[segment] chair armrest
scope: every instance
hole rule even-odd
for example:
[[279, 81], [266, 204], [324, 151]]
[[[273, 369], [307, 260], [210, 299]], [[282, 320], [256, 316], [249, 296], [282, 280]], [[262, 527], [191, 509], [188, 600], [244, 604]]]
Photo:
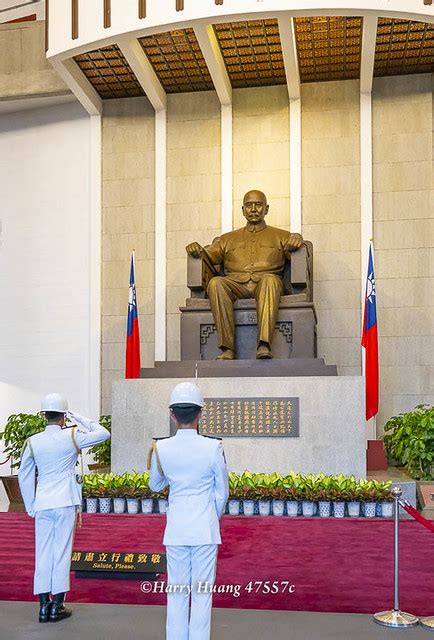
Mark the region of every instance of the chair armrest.
[[[190, 256], [187, 256], [187, 285], [194, 297], [202, 297], [206, 292], [210, 279], [215, 276], [220, 275], [220, 272], [211, 262], [208, 255], [204, 252], [201, 258], [194, 258]], [[195, 296], [193, 292], [197, 292]]]
[[308, 258], [308, 251], [306, 245], [304, 244], [299, 249], [291, 254], [291, 264], [290, 273], [291, 285], [296, 287], [305, 286], [308, 282], [309, 277]]

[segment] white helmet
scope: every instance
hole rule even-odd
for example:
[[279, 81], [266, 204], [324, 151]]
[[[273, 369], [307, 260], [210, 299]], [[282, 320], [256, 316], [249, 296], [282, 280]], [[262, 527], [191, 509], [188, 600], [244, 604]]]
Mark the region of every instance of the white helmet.
[[188, 382], [184, 382], [176, 385], [170, 394], [169, 407], [176, 405], [183, 404], [195, 405], [203, 408], [203, 397], [199, 387], [195, 384]]
[[45, 412], [49, 411], [50, 412], [66, 413], [68, 410], [68, 404], [66, 399], [63, 395], [56, 393], [50, 393], [43, 398], [41, 405], [41, 410]]

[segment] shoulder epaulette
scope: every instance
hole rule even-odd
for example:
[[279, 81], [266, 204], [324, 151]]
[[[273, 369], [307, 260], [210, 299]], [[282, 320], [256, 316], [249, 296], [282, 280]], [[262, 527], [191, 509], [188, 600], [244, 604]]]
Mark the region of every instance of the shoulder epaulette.
[[156, 441], [157, 441], [170, 438], [172, 436], [166, 436], [164, 437], [154, 437], [153, 440]]
[[223, 438], [215, 436], [200, 434], [204, 437], [211, 439], [218, 440], [222, 441], [223, 439]]

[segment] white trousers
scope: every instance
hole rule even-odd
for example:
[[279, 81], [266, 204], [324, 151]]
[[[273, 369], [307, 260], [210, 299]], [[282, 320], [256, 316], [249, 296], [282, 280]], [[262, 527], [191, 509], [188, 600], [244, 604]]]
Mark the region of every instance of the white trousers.
[[67, 506], [62, 508], [50, 509], [36, 512], [35, 519], [35, 559], [34, 594], [50, 592], [54, 594], [63, 593], [69, 590], [70, 567], [76, 510], [76, 506]]
[[[210, 636], [212, 600], [212, 591], [205, 586], [213, 587], [216, 572], [217, 544], [196, 546], [180, 546], [170, 545], [166, 546], [168, 582], [166, 632], [166, 640], [209, 640]], [[174, 585], [191, 585], [192, 589], [190, 597], [186, 590], [176, 592], [172, 592]], [[190, 598], [191, 597], [191, 609], [189, 612]]]

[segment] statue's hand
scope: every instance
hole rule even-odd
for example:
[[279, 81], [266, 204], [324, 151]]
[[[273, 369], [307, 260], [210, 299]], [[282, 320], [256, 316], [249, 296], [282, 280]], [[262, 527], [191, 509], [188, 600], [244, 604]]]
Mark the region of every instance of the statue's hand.
[[297, 233], [292, 233], [289, 237], [285, 243], [284, 248], [285, 252], [290, 252], [298, 250], [303, 244], [303, 239], [301, 235]]
[[194, 258], [200, 258], [202, 254], [203, 249], [199, 243], [195, 242], [192, 243], [186, 246], [186, 250], [189, 256], [193, 257]]

